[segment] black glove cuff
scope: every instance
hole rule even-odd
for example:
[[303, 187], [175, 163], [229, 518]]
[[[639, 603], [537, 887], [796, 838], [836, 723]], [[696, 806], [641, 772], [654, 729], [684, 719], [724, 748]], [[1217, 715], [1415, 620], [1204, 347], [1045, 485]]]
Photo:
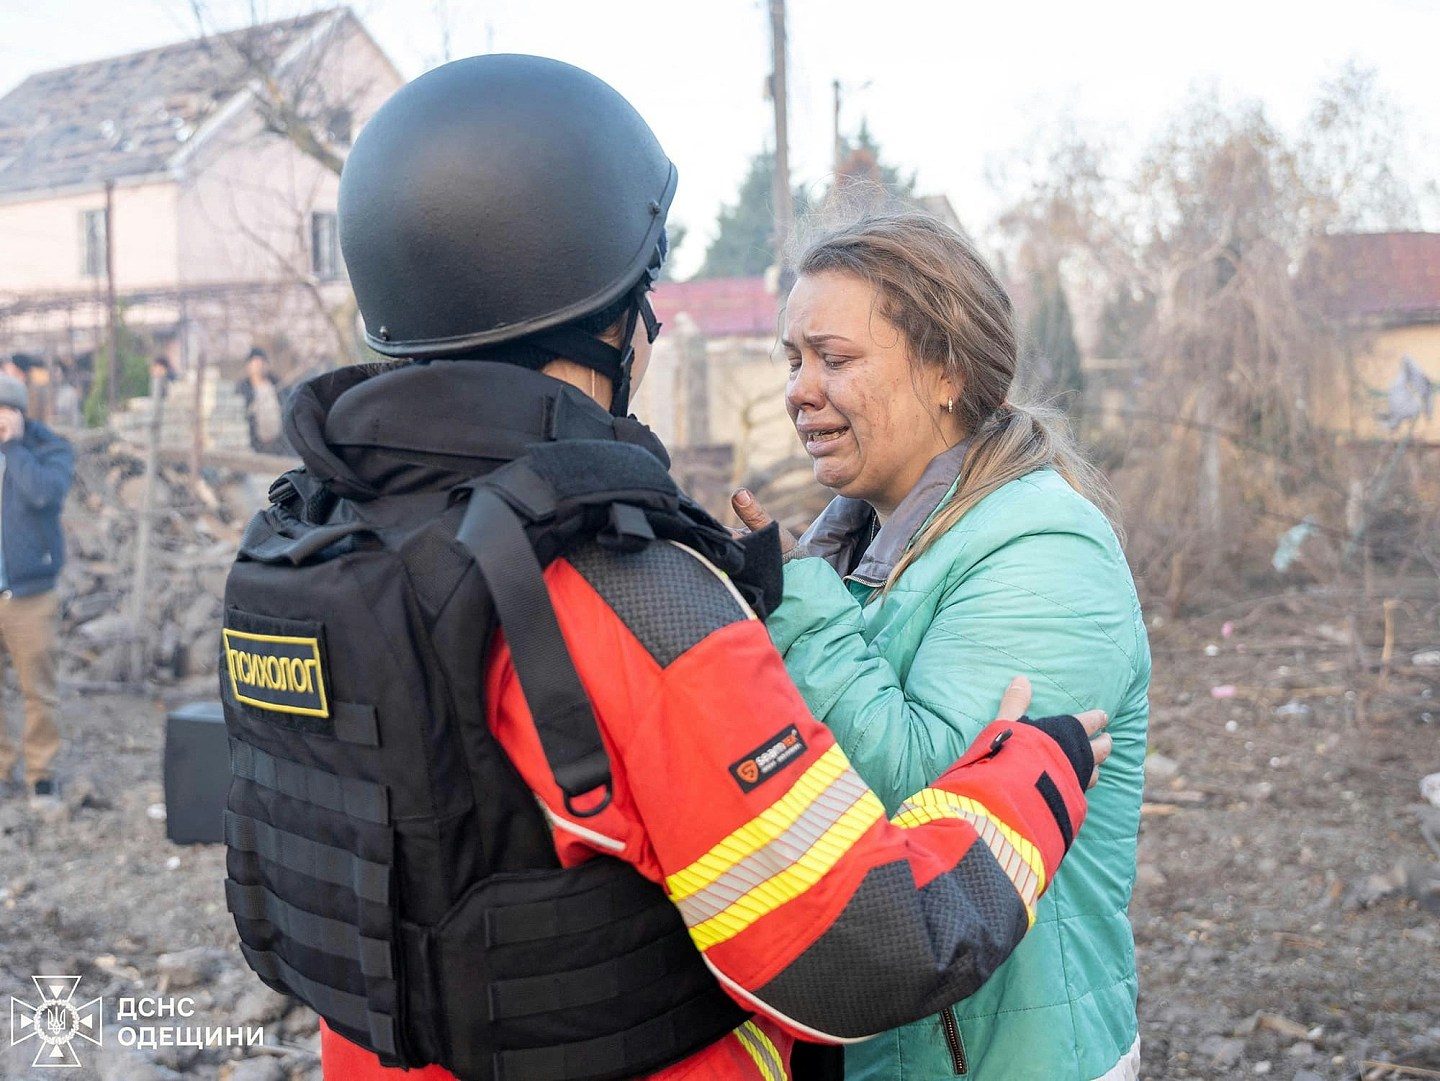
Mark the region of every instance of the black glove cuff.
[[752, 588], [745, 596], [762, 620], [775, 611], [782, 599], [784, 586], [778, 524], [772, 522], [760, 530], [744, 534], [738, 539], [744, 554], [744, 565], [736, 584], [742, 581]]
[[1074, 716], [1062, 715], [1034, 719], [1023, 715], [1018, 721], [1040, 729], [1052, 738], [1058, 744], [1074, 769], [1082, 790], [1087, 787], [1095, 766], [1094, 753], [1084, 727]]

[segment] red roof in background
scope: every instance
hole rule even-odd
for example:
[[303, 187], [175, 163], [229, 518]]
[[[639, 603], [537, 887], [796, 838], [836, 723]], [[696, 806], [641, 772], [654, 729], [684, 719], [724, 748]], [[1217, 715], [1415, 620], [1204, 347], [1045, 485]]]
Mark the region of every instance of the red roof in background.
[[688, 314], [703, 337], [776, 337], [778, 330], [777, 297], [766, 290], [764, 277], [706, 279], [683, 282], [662, 282], [656, 285], [651, 295], [651, 302], [657, 317], [663, 322], [671, 321], [682, 312]]
[[1386, 233], [1334, 235], [1325, 240], [1329, 298], [1327, 304], [1333, 314], [1345, 316], [1440, 317], [1440, 233], [1395, 232]]

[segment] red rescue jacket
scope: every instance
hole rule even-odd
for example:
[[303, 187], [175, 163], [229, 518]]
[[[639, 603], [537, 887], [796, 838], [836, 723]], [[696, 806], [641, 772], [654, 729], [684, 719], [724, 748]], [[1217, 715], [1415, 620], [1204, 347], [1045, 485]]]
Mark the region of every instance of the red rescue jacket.
[[[812, 718], [761, 624], [718, 570], [684, 546], [660, 541], [640, 553], [622, 554], [591, 546], [546, 568], [545, 577], [565, 639], [594, 708], [612, 765], [612, 802], [593, 818], [570, 818], [551, 774], [503, 638], [489, 657], [486, 690], [490, 728], [538, 797], [552, 825], [557, 853], [568, 867], [603, 853], [624, 859], [666, 889], [722, 987], [755, 1016], [732, 1033], [653, 1077], [776, 1081], [786, 1077], [794, 1039], [848, 1043], [936, 1011], [974, 991], [1018, 943], [1085, 812], [1083, 789], [1058, 743], [1028, 724], [998, 721], [980, 735], [967, 755], [890, 819], [825, 728]], [[409, 1072], [381, 1067], [376, 1056], [322, 1027], [322, 1059], [326, 1081], [451, 1081], [438, 1066]]]

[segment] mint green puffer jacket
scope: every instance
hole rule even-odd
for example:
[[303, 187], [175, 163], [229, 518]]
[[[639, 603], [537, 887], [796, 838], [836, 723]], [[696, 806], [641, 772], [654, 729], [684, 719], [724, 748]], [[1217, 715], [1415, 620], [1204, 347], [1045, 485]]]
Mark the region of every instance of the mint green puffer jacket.
[[[794, 558], [786, 565], [784, 601], [767, 624], [793, 678], [816, 717], [829, 726], [855, 766], [891, 810], [960, 756], [971, 739], [993, 718], [1001, 694], [1016, 673], [1029, 676], [1034, 689], [1032, 716], [1099, 708], [1109, 713], [1114, 750], [1090, 796], [1086, 821], [1020, 946], [977, 994], [952, 1008], [968, 1077], [981, 1081], [1087, 1081], [1107, 1075], [1130, 1076], [1137, 1029], [1134, 948], [1127, 912], [1134, 876], [1148, 716], [1149, 648], [1133, 581], [1115, 535], [1103, 515], [1050, 469], [1015, 480], [985, 498], [908, 568], [888, 595], [853, 577], [847, 581], [822, 558]], [[941, 1017], [934, 1017], [845, 1049], [848, 1081], [930, 1081], [957, 1076], [955, 1056]], [[948, 490], [959, 467], [940, 456], [926, 472], [932, 493], [912, 492], [870, 546], [900, 553]], [[872, 558], [854, 568], [862, 580], [883, 581]], [[829, 510], [804, 539], [810, 552], [826, 544], [820, 528]]]

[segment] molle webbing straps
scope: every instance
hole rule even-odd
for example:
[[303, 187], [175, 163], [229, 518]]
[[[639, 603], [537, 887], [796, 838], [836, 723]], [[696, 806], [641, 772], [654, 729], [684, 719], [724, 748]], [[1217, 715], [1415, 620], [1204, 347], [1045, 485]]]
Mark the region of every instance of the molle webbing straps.
[[356, 897], [380, 906], [390, 906], [392, 902], [391, 866], [358, 857], [348, 849], [322, 843], [227, 810], [225, 814], [224, 825], [227, 846], [238, 853], [255, 855], [289, 871], [349, 889]]
[[389, 942], [364, 936], [353, 923], [321, 916], [290, 904], [262, 885], [245, 885], [227, 877], [225, 887], [228, 909], [239, 918], [267, 922], [283, 935], [306, 948], [340, 957], [357, 959], [365, 976], [380, 979], [393, 979], [394, 971]]
[[653, 941], [623, 957], [578, 969], [517, 979], [497, 980], [489, 986], [489, 1016], [496, 1021], [603, 1004], [613, 1000], [620, 988], [651, 985], [682, 969], [694, 947], [687, 937], [670, 936]]
[[[610, 765], [591, 705], [565, 645], [536, 554], [520, 521], [509, 505], [494, 492], [478, 486], [472, 488], [469, 503], [456, 538], [471, 551], [483, 576], [511, 650], [512, 659], [552, 772], [564, 794], [567, 811], [578, 817], [590, 817], [610, 804]], [[603, 786], [606, 791], [597, 805], [584, 810], [576, 808], [574, 799]]]
[[385, 1056], [394, 1056], [397, 1048], [395, 1019], [389, 1015], [371, 1010], [365, 997], [340, 990], [306, 976], [293, 967], [275, 952], [255, 949], [242, 942], [240, 946], [242, 954], [252, 969], [273, 985], [278, 983], [290, 988], [326, 1019], [356, 1031], [368, 1033], [375, 1050]]
[[699, 996], [676, 1006], [668, 1012], [624, 1032], [577, 1042], [536, 1049], [499, 1051], [496, 1055], [497, 1076], [507, 1081], [560, 1081], [577, 1076], [632, 1077], [625, 1071], [627, 1063], [632, 1063], [649, 1049], [660, 1044], [681, 1045], [713, 1025], [716, 1012], [715, 1002], [707, 996]]
[[389, 825], [391, 819], [388, 793], [383, 785], [352, 778], [341, 777], [294, 762], [276, 758], [241, 740], [230, 739], [231, 774], [297, 800], [379, 825]]

